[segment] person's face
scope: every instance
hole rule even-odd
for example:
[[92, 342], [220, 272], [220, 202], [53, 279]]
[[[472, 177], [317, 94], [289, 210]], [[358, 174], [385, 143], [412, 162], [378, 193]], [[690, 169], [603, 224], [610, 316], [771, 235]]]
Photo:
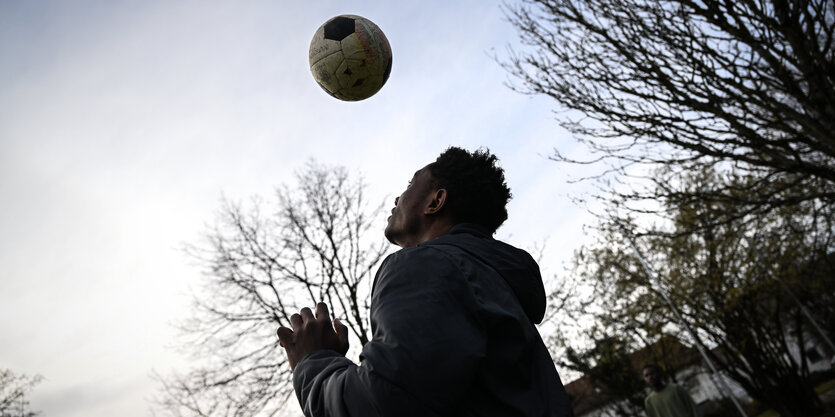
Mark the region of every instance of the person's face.
[[643, 378], [646, 383], [653, 388], [661, 386], [661, 376], [659, 372], [654, 368], [650, 368], [643, 369]]
[[404, 248], [414, 246], [420, 243], [420, 239], [425, 231], [426, 223], [426, 210], [433, 197], [432, 177], [427, 166], [416, 172], [403, 193], [394, 200], [395, 206], [392, 210], [385, 231], [386, 238], [391, 242]]

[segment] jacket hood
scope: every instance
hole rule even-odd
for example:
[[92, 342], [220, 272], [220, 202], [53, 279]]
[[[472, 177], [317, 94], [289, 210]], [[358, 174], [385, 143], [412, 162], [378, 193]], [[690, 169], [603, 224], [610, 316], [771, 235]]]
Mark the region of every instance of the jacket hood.
[[[462, 223], [454, 226], [447, 234], [426, 243], [431, 245], [436, 244], [452, 245], [470, 254], [489, 266], [500, 274], [512, 289], [530, 321], [535, 324], [540, 323], [544, 317], [546, 306], [545, 292], [539, 268], [535, 260], [527, 252], [492, 238], [491, 234], [484, 228], [478, 225], [469, 223]], [[471, 235], [465, 238], [462, 234]]]

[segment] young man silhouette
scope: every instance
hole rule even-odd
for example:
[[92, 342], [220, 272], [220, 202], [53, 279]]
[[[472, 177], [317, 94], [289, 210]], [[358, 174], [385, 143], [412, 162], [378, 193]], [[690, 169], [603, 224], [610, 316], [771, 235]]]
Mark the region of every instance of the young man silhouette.
[[348, 347], [347, 328], [337, 320], [331, 322], [326, 304], [317, 304], [315, 314], [308, 308], [291, 317], [291, 328], [281, 327], [277, 332], [293, 372], [294, 388], [303, 411], [307, 417], [509, 416], [572, 417], [570, 404], [553, 362], [534, 325], [544, 319], [545, 294], [538, 266], [529, 254], [491, 237], [507, 217], [506, 205], [511, 195], [496, 157], [485, 150], [470, 152], [453, 146], [415, 174], [404, 192], [396, 200], [384, 232], [389, 241], [403, 248], [385, 259], [375, 277], [371, 298], [372, 340], [363, 347], [359, 365], [344, 357]]

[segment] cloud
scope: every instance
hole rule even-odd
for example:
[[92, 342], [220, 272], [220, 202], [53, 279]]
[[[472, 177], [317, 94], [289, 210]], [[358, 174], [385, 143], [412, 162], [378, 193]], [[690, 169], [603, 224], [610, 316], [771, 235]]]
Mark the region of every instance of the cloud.
[[[567, 246], [579, 231], [581, 217], [565, 203], [562, 179], [552, 163], [539, 156], [566, 139], [552, 119], [548, 102], [515, 94], [502, 85], [505, 74], [486, 54], [491, 47], [500, 47], [513, 35], [494, 2], [470, 0], [462, 2], [359, 2], [349, 11], [342, 2], [297, 3], [260, 1], [241, 3], [207, 2], [0, 2], [0, 194], [5, 202], [0, 209], [0, 314], [8, 318], [0, 330], [0, 356], [20, 372], [43, 374], [48, 380], [36, 389], [32, 405], [53, 416], [147, 416], [142, 400], [154, 391], [146, 373], [182, 365], [181, 359], [165, 350], [175, 337], [169, 323], [188, 313], [187, 288], [200, 277], [178, 250], [180, 243], [194, 241], [212, 219], [222, 193], [235, 200], [272, 192], [273, 187], [288, 181], [309, 157], [364, 173], [370, 188], [369, 201], [391, 203], [414, 172], [448, 146], [489, 147], [500, 156], [515, 194], [508, 225], [500, 231], [523, 247], [526, 241], [557, 235]], [[313, 80], [307, 65], [307, 47], [315, 29], [330, 16], [351, 11], [372, 19], [386, 32], [394, 51], [394, 66], [388, 84], [374, 97], [358, 103], [342, 103], [323, 93]]]

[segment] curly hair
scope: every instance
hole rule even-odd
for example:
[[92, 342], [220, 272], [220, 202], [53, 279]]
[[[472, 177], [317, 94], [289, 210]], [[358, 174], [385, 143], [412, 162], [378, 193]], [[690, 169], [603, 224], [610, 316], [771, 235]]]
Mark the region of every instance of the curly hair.
[[506, 183], [503, 169], [497, 166], [498, 158], [486, 148], [471, 152], [457, 147], [449, 147], [432, 163], [428, 167], [436, 186], [447, 190], [446, 208], [456, 223], [467, 222], [483, 225], [493, 233], [508, 218], [506, 206], [512, 195]]
[[648, 369], [651, 369], [655, 371], [660, 374], [664, 372], [663, 371], [658, 365], [651, 363], [647, 363], [642, 369], [642, 371], [644, 371]]

